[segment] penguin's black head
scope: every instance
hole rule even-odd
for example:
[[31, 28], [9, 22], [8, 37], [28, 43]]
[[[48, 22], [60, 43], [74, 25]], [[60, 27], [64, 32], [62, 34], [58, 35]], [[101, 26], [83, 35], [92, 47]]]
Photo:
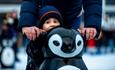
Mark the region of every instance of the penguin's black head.
[[56, 55], [63, 57], [73, 57], [77, 55], [82, 51], [83, 47], [83, 40], [79, 32], [75, 30], [71, 29], [61, 28], [63, 27], [58, 27], [52, 30], [48, 33], [48, 46], [51, 51]]

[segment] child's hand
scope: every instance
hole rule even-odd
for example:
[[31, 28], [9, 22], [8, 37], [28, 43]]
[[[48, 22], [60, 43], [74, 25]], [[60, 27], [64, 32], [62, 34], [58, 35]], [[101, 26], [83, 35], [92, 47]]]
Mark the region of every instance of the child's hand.
[[83, 29], [78, 29], [78, 30], [81, 34], [82, 36], [86, 36], [86, 40], [92, 39], [95, 38], [95, 37], [97, 33], [96, 29], [94, 28], [81, 28]]
[[38, 38], [41, 32], [44, 32], [44, 30], [38, 28], [38, 27], [33, 26], [31, 27], [23, 27], [22, 30], [23, 34], [25, 34], [26, 35], [28, 39], [33, 40], [35, 40], [37, 36]]

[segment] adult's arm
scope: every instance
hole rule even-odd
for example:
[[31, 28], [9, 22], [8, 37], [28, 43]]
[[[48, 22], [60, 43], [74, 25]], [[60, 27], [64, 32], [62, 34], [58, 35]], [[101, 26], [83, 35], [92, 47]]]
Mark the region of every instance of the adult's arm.
[[102, 0], [83, 0], [83, 3], [84, 15], [85, 27], [92, 27], [96, 28], [97, 32], [96, 38], [97, 37], [98, 37], [100, 33], [101, 28], [102, 14]]
[[23, 27], [35, 26], [36, 25], [37, 17], [37, 9], [38, 11], [37, 6], [37, 2], [36, 4], [35, 0], [23, 0], [21, 4], [20, 16], [19, 20], [18, 29], [21, 30], [22, 30], [22, 26]]

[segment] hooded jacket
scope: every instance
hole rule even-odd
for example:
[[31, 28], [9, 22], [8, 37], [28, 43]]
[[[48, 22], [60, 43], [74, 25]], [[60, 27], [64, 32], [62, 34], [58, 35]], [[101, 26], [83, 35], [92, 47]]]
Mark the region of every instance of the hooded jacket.
[[[47, 4], [47, 5], [51, 5], [57, 8], [60, 12], [61, 13], [64, 20], [64, 26], [67, 27], [71, 27], [69, 28], [73, 27], [71, 25], [75, 24], [77, 22], [74, 22], [77, 18], [82, 10], [83, 7], [84, 13], [84, 17], [85, 27], [92, 27], [96, 28], [98, 33], [100, 32], [101, 26], [102, 10], [102, 0], [71, 0], [73, 1], [69, 0], [23, 0], [23, 1], [21, 5], [21, 9], [19, 23], [18, 28], [21, 30], [22, 27], [27, 26], [34, 26], [38, 24], [36, 24], [38, 19], [37, 15], [38, 17], [37, 13], [41, 7]], [[77, 26], [76, 29], [78, 28]]]

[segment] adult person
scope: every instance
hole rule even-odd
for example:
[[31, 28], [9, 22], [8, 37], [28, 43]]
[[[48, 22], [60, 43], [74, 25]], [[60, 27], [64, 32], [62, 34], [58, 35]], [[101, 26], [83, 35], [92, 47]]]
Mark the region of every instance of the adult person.
[[81, 31], [80, 31], [83, 36], [86, 36], [86, 39], [91, 39], [95, 37], [98, 37], [100, 32], [101, 27], [101, 23], [102, 9], [102, 0], [72, 0], [74, 1], [68, 0], [23, 0], [22, 4], [21, 5], [21, 12], [20, 16], [19, 29], [23, 31], [22, 32], [31, 40], [34, 40], [39, 34], [40, 29], [36, 27], [37, 23], [36, 25], [37, 19], [37, 13], [41, 7], [42, 7], [47, 4], [47, 5], [51, 5], [56, 7], [60, 12], [61, 13], [64, 20], [64, 23], [67, 23], [63, 26], [73, 28], [77, 30], [79, 28], [80, 24], [80, 16], [81, 16], [80, 14], [82, 10], [82, 8], [83, 6], [84, 14], [85, 28], [81, 29]]

